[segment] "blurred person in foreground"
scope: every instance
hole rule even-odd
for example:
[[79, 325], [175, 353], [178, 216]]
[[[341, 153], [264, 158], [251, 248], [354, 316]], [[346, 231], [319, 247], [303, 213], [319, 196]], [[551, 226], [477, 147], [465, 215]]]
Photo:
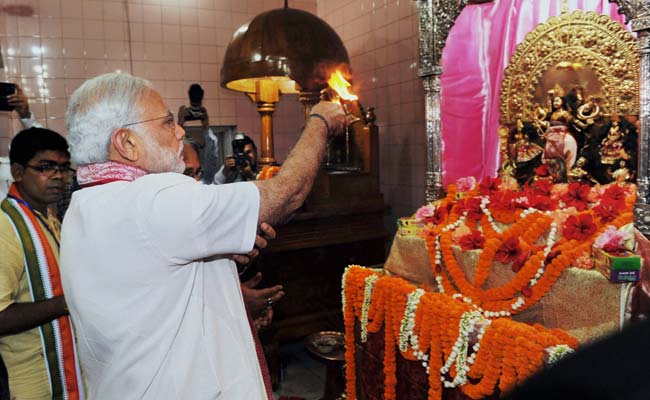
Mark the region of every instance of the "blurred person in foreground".
[[147, 81], [124, 74], [113, 73], [100, 76], [85, 82], [71, 97], [66, 117], [73, 161], [79, 166], [77, 176], [82, 189], [74, 193], [62, 230], [62, 277], [67, 300], [77, 333], [79, 354], [90, 397], [97, 400], [130, 398], [147, 399], [273, 399], [261, 348], [256, 345], [252, 321], [247, 317], [233, 254], [245, 254], [264, 238], [255, 239], [257, 232], [268, 235], [272, 230], [268, 224], [278, 224], [300, 207], [310, 190], [324, 152], [328, 134], [342, 132], [347, 119], [339, 104], [322, 102], [315, 106], [302, 134], [279, 174], [274, 179], [225, 185], [202, 185], [182, 174], [183, 129], [177, 125], [162, 98]]
[[650, 399], [650, 369], [647, 364], [650, 359], [650, 319], [627, 326], [621, 331], [580, 348], [575, 353], [571, 354], [539, 372], [503, 398], [509, 400], [645, 400]]

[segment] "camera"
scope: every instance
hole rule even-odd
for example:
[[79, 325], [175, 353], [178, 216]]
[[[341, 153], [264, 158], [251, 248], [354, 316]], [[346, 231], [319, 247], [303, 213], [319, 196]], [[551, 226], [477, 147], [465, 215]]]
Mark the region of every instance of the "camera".
[[245, 147], [250, 141], [246, 140], [244, 134], [238, 133], [235, 138], [232, 142], [233, 158], [235, 159], [235, 163], [236, 167], [240, 168], [244, 167], [248, 164], [252, 164], [252, 161], [249, 156], [246, 155], [244, 151]]
[[7, 96], [14, 94], [16, 91], [16, 85], [11, 83], [0, 82], [0, 111], [11, 111], [15, 108], [8, 104]]
[[185, 118], [186, 121], [202, 120], [205, 116], [205, 109], [202, 107], [195, 108], [191, 106], [187, 108], [187, 109], [189, 113], [188, 114]]

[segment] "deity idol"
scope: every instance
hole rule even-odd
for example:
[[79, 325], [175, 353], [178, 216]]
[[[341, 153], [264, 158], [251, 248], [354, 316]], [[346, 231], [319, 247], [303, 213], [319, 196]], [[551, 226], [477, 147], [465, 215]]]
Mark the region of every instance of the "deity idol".
[[544, 137], [546, 141], [543, 154], [543, 162], [547, 162], [547, 160], [556, 158], [562, 160], [564, 164], [564, 169], [568, 171], [574, 164], [576, 160], [577, 148], [577, 144], [575, 139], [570, 133], [567, 125], [568, 121], [563, 114], [556, 119], [551, 121], [551, 125], [546, 131]]
[[537, 137], [536, 131], [532, 124], [528, 123], [524, 123], [520, 120], [517, 120], [517, 127], [510, 131], [508, 148], [509, 158], [514, 165], [515, 171], [514, 177], [520, 185], [524, 183], [534, 176], [534, 169], [540, 165], [543, 148], [533, 140]]
[[600, 148], [601, 164], [614, 165], [619, 160], [627, 160], [631, 158], [624, 146], [624, 138], [618, 121], [613, 121], [609, 129], [606, 137], [602, 140]]

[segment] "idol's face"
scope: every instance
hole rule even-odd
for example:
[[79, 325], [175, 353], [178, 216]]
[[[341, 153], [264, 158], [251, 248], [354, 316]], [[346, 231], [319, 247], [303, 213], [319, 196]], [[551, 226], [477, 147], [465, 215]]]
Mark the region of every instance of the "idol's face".
[[553, 100], [552, 104], [555, 109], [557, 109], [561, 107], [563, 103], [562, 98], [558, 96], [557, 96], [553, 98]]
[[516, 141], [522, 141], [524, 139], [524, 135], [522, 131], [521, 130], [517, 130], [514, 135], [515, 142]]

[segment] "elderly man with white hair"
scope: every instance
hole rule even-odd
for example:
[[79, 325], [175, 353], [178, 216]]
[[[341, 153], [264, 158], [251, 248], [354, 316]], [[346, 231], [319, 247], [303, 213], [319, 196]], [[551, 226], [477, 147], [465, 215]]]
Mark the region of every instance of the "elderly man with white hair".
[[257, 230], [282, 221], [301, 205], [309, 192], [323, 156], [328, 134], [340, 132], [347, 122], [340, 105], [323, 101], [314, 107], [300, 138], [277, 176], [270, 180], [218, 186], [201, 184], [182, 174], [183, 129], [177, 125], [160, 95], [144, 80], [125, 74], [106, 74], [85, 82], [71, 97], [66, 117], [72, 158], [78, 166], [78, 180], [83, 189], [74, 193], [62, 229], [61, 269], [64, 290], [77, 335], [77, 345], [90, 399], [238, 399], [273, 399], [263, 377], [264, 364], [259, 361], [254, 338], [242, 299], [236, 268], [230, 254], [246, 254], [254, 247]]

